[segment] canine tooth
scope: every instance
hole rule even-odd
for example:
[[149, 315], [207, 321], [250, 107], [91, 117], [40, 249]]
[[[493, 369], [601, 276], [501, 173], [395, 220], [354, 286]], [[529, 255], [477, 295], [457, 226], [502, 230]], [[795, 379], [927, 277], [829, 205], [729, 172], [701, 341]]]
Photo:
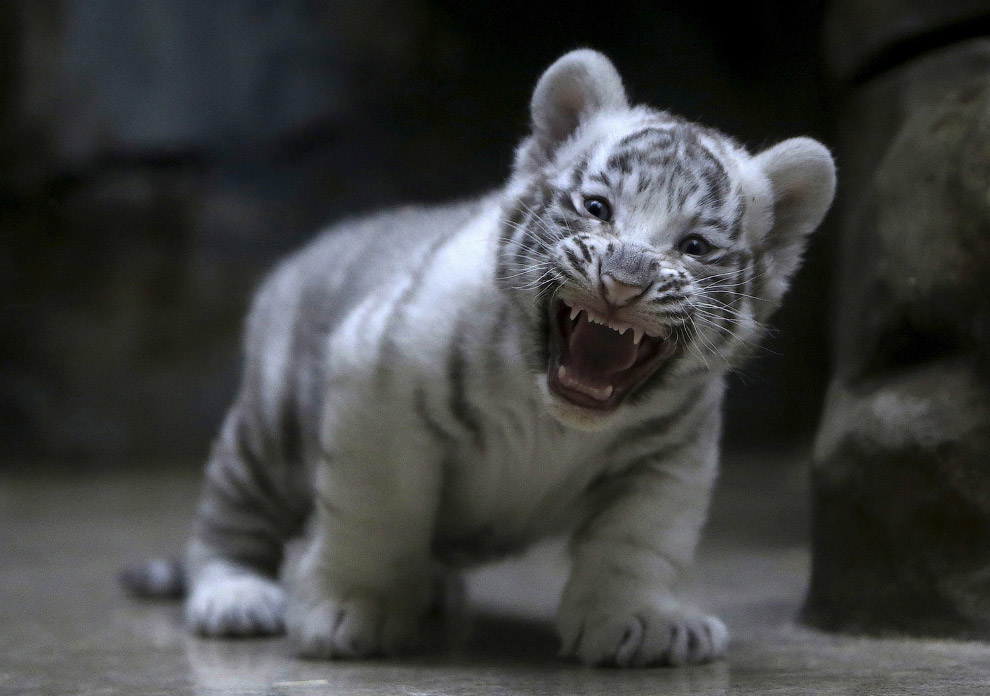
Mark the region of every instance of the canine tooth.
[[570, 319], [573, 320], [580, 315], [581, 311], [582, 311], [579, 307], [575, 306], [571, 306]]
[[597, 390], [603, 395], [603, 400], [609, 398], [612, 394], [614, 390], [613, 385], [609, 384], [606, 388], [602, 390]]
[[633, 329], [634, 333], [634, 345], [638, 345], [641, 341], [644, 333], [642, 329], [636, 328]]

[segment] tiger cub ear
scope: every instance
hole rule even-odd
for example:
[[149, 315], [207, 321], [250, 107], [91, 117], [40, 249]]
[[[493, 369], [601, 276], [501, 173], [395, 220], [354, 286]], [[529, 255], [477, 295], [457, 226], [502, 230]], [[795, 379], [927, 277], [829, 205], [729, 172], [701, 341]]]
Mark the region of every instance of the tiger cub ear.
[[538, 149], [544, 160], [548, 160], [587, 117], [603, 110], [618, 110], [628, 108], [627, 98], [620, 75], [610, 60], [601, 53], [588, 49], [580, 49], [565, 54], [547, 69], [537, 83], [531, 102], [531, 114], [533, 134]]
[[754, 240], [756, 254], [761, 256], [765, 269], [758, 291], [768, 302], [768, 311], [777, 307], [788, 287], [791, 277], [798, 268], [809, 236], [821, 223], [833, 200], [836, 183], [836, 169], [831, 153], [824, 145], [810, 138], [800, 137], [784, 141], [756, 155], [755, 162], [766, 176], [771, 188], [772, 206], [772, 224], [762, 240]]

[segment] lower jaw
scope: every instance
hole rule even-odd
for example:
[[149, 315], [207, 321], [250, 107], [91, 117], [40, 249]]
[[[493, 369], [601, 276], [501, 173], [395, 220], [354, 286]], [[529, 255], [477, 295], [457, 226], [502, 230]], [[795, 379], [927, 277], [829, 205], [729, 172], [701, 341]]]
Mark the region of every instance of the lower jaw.
[[677, 346], [671, 346], [665, 354], [654, 358], [655, 362], [645, 373], [641, 372], [631, 383], [623, 385], [613, 385], [613, 393], [608, 399], [600, 400], [582, 392], [567, 388], [561, 384], [557, 376], [557, 372], [559, 365], [559, 357], [552, 360], [547, 376], [547, 384], [551, 395], [559, 401], [567, 404], [569, 408], [582, 411], [592, 418], [609, 414], [616, 411], [622, 404], [625, 398], [653, 376], [661, 371], [675, 359], [679, 352]]
[[554, 364], [547, 377], [549, 389], [552, 395], [570, 405], [578, 408], [603, 414], [615, 411], [620, 406], [625, 392], [615, 391], [607, 400], [598, 400], [586, 394], [563, 386], [559, 381], [556, 374], [558, 365]]
[[621, 411], [616, 407], [604, 409], [600, 408], [590, 408], [577, 404], [566, 396], [556, 392], [545, 382], [548, 391], [547, 396], [549, 400], [546, 405], [549, 414], [560, 424], [570, 429], [586, 432], [598, 432], [611, 427], [615, 419]]

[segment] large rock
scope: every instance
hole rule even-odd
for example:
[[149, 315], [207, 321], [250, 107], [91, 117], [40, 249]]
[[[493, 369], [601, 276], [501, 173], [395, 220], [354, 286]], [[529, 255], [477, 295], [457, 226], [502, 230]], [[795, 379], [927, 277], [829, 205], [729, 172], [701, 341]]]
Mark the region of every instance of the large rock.
[[929, 0], [833, 0], [829, 4], [825, 19], [825, 52], [832, 75], [839, 83], [862, 82], [892, 67], [945, 45], [986, 33], [990, 4], [987, 0], [952, 0], [940, 2]]
[[865, 87], [850, 101], [843, 129], [850, 164], [834, 335], [834, 375], [815, 448], [814, 491], [813, 573], [804, 619], [822, 628], [876, 634], [898, 633], [990, 639], [990, 291], [990, 42], [979, 41], [946, 50]]

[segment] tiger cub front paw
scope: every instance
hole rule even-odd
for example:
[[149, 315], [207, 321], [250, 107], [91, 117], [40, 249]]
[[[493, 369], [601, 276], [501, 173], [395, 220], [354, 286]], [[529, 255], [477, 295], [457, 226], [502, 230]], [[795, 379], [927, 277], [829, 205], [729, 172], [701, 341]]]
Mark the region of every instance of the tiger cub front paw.
[[345, 598], [324, 597], [314, 602], [293, 601], [290, 605], [287, 618], [287, 631], [300, 656], [315, 659], [353, 659], [392, 655], [409, 651], [417, 647], [423, 613], [419, 608], [400, 601], [367, 595], [350, 595]]
[[717, 618], [671, 601], [662, 603], [593, 601], [564, 603], [558, 614], [557, 625], [562, 644], [560, 655], [566, 657], [575, 657], [585, 664], [595, 666], [642, 667], [660, 665], [678, 665], [704, 663], [723, 656], [727, 650], [728, 632], [724, 624]]
[[283, 631], [283, 617], [285, 610], [285, 597], [282, 589], [276, 581], [249, 573], [224, 575], [216, 573], [208, 579], [196, 584], [186, 602], [185, 610], [188, 623], [198, 635], [214, 637], [256, 637], [276, 635]]

